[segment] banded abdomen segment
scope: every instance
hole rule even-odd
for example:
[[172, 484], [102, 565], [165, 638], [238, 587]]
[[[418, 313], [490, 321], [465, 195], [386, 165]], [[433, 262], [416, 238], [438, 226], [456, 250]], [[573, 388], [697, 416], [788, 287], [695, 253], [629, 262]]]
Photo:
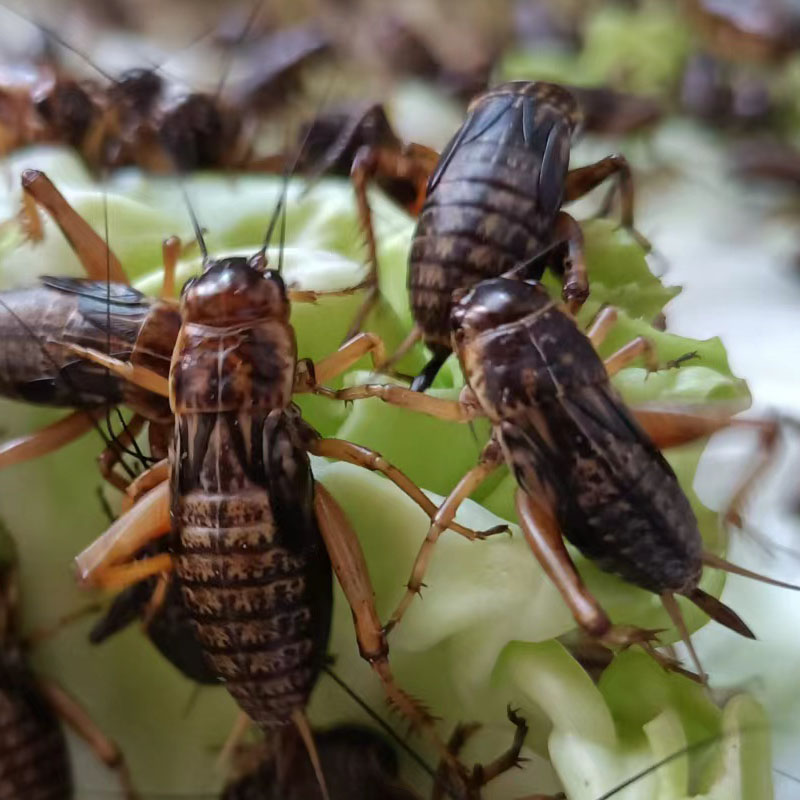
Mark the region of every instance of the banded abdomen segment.
[[69, 800], [72, 796], [72, 780], [65, 739], [59, 723], [52, 711], [38, 691], [33, 676], [22, 666], [12, 662], [3, 654], [0, 669], [0, 800]]
[[498, 276], [541, 250], [548, 242], [549, 233], [562, 202], [569, 157], [571, 125], [561, 109], [542, 103], [530, 95], [501, 94], [487, 97], [485, 102], [477, 105], [442, 156], [440, 163], [429, 184], [428, 195], [416, 228], [410, 256], [408, 282], [413, 313], [429, 345], [449, 349], [449, 318], [453, 289], [468, 288], [482, 280]]
[[176, 422], [182, 457], [174, 470], [174, 502], [176, 573], [182, 588], [184, 602], [209, 663], [243, 709], [261, 726], [285, 725], [293, 711], [305, 707], [325, 657], [331, 617], [332, 574], [329, 559], [318, 529], [313, 507], [313, 481], [306, 453], [293, 439], [289, 414], [278, 412], [269, 416], [251, 417], [228, 414], [186, 415]]

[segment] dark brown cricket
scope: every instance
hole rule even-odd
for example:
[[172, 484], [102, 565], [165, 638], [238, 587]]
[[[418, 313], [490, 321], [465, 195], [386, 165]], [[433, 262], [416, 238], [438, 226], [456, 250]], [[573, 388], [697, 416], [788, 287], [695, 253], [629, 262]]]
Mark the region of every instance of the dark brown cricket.
[[295, 335], [289, 321], [289, 301], [278, 273], [258, 273], [243, 258], [221, 261], [185, 287], [181, 303], [183, 325], [175, 350], [171, 380], [175, 417], [175, 451], [172, 461], [172, 510], [175, 568], [184, 601], [210, 664], [243, 709], [259, 726], [285, 725], [294, 710], [303, 710], [325, 659], [332, 607], [332, 567], [313, 510], [314, 485], [297, 412], [291, 406], [296, 357]]
[[582, 236], [577, 221], [561, 210], [562, 204], [578, 198], [614, 174], [618, 176], [621, 188], [623, 225], [633, 230], [633, 192], [630, 168], [623, 157], [615, 155], [569, 172], [571, 141], [582, 119], [577, 101], [569, 90], [554, 83], [511, 81], [481, 93], [470, 103], [465, 121], [439, 156], [414, 144], [401, 148], [384, 146], [361, 148], [354, 161], [352, 171], [362, 223], [366, 232], [371, 270], [365, 284], [370, 290], [351, 330], [358, 330], [377, 297], [377, 254], [365, 184], [371, 178], [401, 177], [416, 183], [420, 190], [419, 217], [410, 250], [408, 280], [411, 307], [416, 326], [392, 361], [421, 337], [433, 354], [429, 363], [411, 386], [417, 391], [428, 387], [451, 351], [449, 319], [453, 291], [499, 275], [556, 244], [550, 265], [563, 276], [563, 297], [575, 311], [590, 292], [582, 250]]

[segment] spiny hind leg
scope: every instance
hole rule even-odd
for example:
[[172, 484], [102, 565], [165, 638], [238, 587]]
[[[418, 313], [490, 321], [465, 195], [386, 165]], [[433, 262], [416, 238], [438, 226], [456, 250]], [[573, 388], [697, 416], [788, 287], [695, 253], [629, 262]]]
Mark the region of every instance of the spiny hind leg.
[[369, 272], [363, 284], [367, 291], [367, 295], [352, 324], [346, 338], [350, 338], [359, 331], [369, 313], [379, 298], [377, 247], [371, 209], [367, 194], [367, 187], [370, 181], [379, 176], [411, 180], [417, 186], [417, 200], [410, 212], [417, 214], [424, 200], [426, 183], [432, 170], [430, 151], [426, 148], [395, 149], [388, 147], [374, 147], [364, 146], [358, 150], [352, 164], [351, 177], [355, 192], [360, 222], [366, 237]]
[[26, 200], [23, 205], [22, 214], [27, 223], [23, 223], [26, 230], [36, 232], [36, 225], [41, 234], [41, 222], [32, 222], [31, 210], [35, 211], [36, 204], [44, 207], [59, 227], [84, 268], [88, 277], [94, 280], [103, 281], [109, 280], [116, 283], [129, 284], [129, 280], [116, 256], [109, 248], [107, 244], [69, 204], [45, 174], [41, 171], [28, 169], [22, 173], [22, 186], [24, 194], [34, 201], [33, 205]]
[[[389, 462], [379, 453], [366, 447], [343, 440], [328, 438], [318, 438], [309, 443], [309, 452], [319, 456], [349, 463], [373, 471], [379, 472], [391, 481], [412, 500], [432, 519], [437, 515], [437, 507], [411, 479]], [[452, 521], [447, 527], [472, 541], [491, 535], [508, 531], [508, 527], [504, 525], [494, 527], [486, 531], [477, 532]]]
[[496, 441], [490, 440], [482, 452], [479, 463], [464, 475], [433, 516], [431, 525], [415, 560], [403, 598], [392, 613], [385, 627], [388, 634], [401, 620], [416, 595], [421, 594], [421, 590], [424, 585], [423, 580], [433, 554], [434, 547], [439, 537], [451, 524], [461, 503], [473, 493], [489, 475], [503, 463], [502, 451]]
[[580, 198], [613, 176], [617, 176], [621, 207], [621, 223], [647, 252], [652, 249], [649, 241], [637, 231], [634, 225], [634, 188], [631, 168], [626, 158], [618, 153], [606, 157], [592, 164], [571, 170], [567, 175], [566, 180], [564, 202], [568, 203]]
[[120, 589], [151, 576], [169, 572], [173, 567], [171, 556], [167, 552], [141, 560], [128, 561], [145, 545], [169, 533], [171, 529], [170, 510], [170, 484], [165, 481], [142, 496], [135, 506], [122, 516], [102, 535], [77, 556], [75, 563], [79, 581], [85, 586]]
[[412, 729], [422, 732], [434, 745], [440, 754], [458, 775], [465, 776], [465, 769], [450, 752], [435, 730], [434, 718], [423, 705], [397, 686], [388, 659], [388, 645], [374, 604], [374, 592], [359, 541], [342, 509], [324, 486], [317, 482], [315, 486], [315, 510], [321, 533], [330, 557], [334, 571], [352, 611], [356, 635], [361, 656], [368, 662], [381, 681], [389, 704], [408, 721]]
[[521, 489], [516, 490], [516, 505], [519, 522], [526, 539], [543, 569], [559, 591], [577, 622], [586, 633], [605, 644], [626, 646], [651, 642], [656, 632], [627, 626], [613, 626], [605, 612], [583, 582], [574, 565], [564, 544], [562, 533], [551, 510], [539, 499]]
[[117, 773], [126, 800], [135, 800], [138, 796], [134, 788], [128, 768], [122, 752], [116, 743], [107, 736], [91, 718], [86, 710], [73, 698], [54, 682], [38, 678], [38, 684], [53, 710], [74, 732], [88, 744], [99, 759]]
[[0, 469], [1, 469], [46, 455], [59, 449], [89, 432], [105, 414], [105, 409], [76, 411], [52, 424], [26, 435], [0, 443]]

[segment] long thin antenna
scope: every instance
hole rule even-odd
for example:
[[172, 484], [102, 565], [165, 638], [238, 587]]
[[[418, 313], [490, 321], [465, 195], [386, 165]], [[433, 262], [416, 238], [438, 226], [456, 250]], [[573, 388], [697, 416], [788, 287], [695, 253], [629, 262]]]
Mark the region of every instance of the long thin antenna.
[[400, 737], [388, 723], [383, 719], [341, 678], [333, 671], [331, 667], [326, 665], [322, 670], [339, 685], [347, 695], [359, 705], [377, 725], [382, 728], [434, 781], [438, 779], [436, 771], [430, 767], [424, 759]]
[[[289, 180], [296, 171], [303, 152], [309, 140], [313, 125], [309, 125], [292, 162], [288, 164], [284, 171], [281, 192], [266, 232], [260, 253], [263, 256], [269, 246], [274, 229], [286, 199]], [[315, 113], [315, 117], [319, 116], [331, 92], [336, 75], [333, 75], [330, 80], [321, 98]]]
[[85, 63], [105, 78], [113, 82], [116, 82], [114, 78], [75, 46], [71, 44], [50, 28], [35, 19], [35, 17], [29, 16], [14, 8], [7, 4], [3, 3], [3, 7], [10, 13], [18, 18], [23, 20], [37, 28], [64, 48], [78, 57]]
[[192, 224], [196, 241], [201, 252], [204, 266], [208, 263], [208, 252], [201, 228], [189, 197], [188, 192], [183, 178], [181, 175], [179, 182], [184, 201], [188, 211]]
[[225, 84], [230, 74], [233, 62], [234, 50], [237, 46], [241, 44], [250, 32], [263, 6], [263, 0], [255, 0], [244, 26], [232, 44], [226, 49], [224, 66], [214, 95], [214, 99], [219, 99]]

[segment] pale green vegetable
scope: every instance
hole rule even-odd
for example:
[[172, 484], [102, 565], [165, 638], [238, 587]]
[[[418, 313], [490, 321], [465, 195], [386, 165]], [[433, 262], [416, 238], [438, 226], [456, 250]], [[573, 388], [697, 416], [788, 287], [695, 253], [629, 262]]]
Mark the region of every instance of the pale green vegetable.
[[[596, 687], [555, 638], [575, 629], [573, 619], [533, 557], [515, 524], [511, 534], [473, 544], [452, 533], [443, 534], [426, 580], [429, 587], [390, 640], [398, 682], [432, 706], [445, 733], [458, 721], [478, 719], [485, 726], [465, 752], [466, 759], [491, 759], [508, 744], [513, 731], [504, 714], [508, 701], [521, 706], [532, 727], [528, 745], [538, 755], [526, 770], [515, 770], [485, 791], [488, 799], [557, 790], [557, 774], [574, 798], [588, 798], [698, 738], [725, 736], [702, 753], [693, 751], [619, 796], [627, 798], [684, 798], [687, 775], [716, 754], [701, 791], [716, 798], [745, 786], [769, 787], [768, 739], [755, 701], [739, 697], [721, 713], [685, 678], [665, 674], [641, 653], [627, 653], [617, 659]], [[124, 747], [142, 791], [204, 795], [220, 783], [212, 761], [236, 714], [225, 690], [203, 690], [187, 711], [194, 690], [132, 629], [96, 650], [85, 644], [88, 622], [83, 620], [37, 648], [33, 658], [42, 671], [58, 676]], [[53, 456], [0, 473], [1, 517], [19, 545], [27, 627], [47, 623], [85, 601], [69, 573], [70, 558], [108, 525], [95, 494], [100, 482], [93, 460], [99, 446], [91, 435]], [[653, 337], [662, 361], [696, 350], [701, 358], [677, 370], [646, 377], [641, 368], [625, 369], [614, 382], [634, 402], [726, 400], [747, 403], [747, 387], [730, 372], [720, 341], [698, 342], [655, 331], [648, 323], [677, 291], [653, 278], [639, 249], [609, 223], [596, 221], [585, 227], [592, 292], [586, 318], [606, 301], [621, 306], [620, 323], [603, 352], [643, 332]], [[322, 398], [301, 398], [304, 414], [320, 431], [376, 448], [427, 490], [445, 494], [475, 462], [488, 427], [444, 423], [369, 400], [345, 407]], [[379, 614], [385, 619], [398, 600], [428, 525], [427, 516], [385, 479], [355, 467], [314, 461], [315, 474], [342, 504], [362, 542], [375, 587]], [[285, 277], [302, 288], [333, 289], [357, 284], [364, 276], [363, 255], [349, 184], [331, 179], [305, 195], [299, 183], [289, 189]], [[160, 289], [160, 240], [176, 233], [191, 241], [189, 220], [175, 183], [126, 173], [111, 179], [107, 201], [111, 243], [130, 274], [150, 293]], [[281, 185], [276, 179], [199, 177], [187, 183], [213, 255], [258, 248]], [[412, 324], [405, 288], [405, 268], [412, 221], [376, 194], [375, 211], [384, 300], [367, 325], [394, 346]], [[45, 243], [34, 247], [6, 230], [0, 272], [3, 287], [30, 283], [38, 273], [81, 274], [74, 258], [50, 222]], [[319, 358], [337, 347], [361, 298], [356, 295], [293, 308], [301, 357]], [[43, 165], [65, 194], [102, 232], [104, 197], [72, 157], [50, 149], [16, 156], [10, 168]], [[615, 621], [667, 628], [657, 598], [603, 574], [576, 556], [580, 570]], [[337, 589], [331, 645], [337, 671], [383, 714], [381, 687], [357, 653], [349, 611]], [[511, 477], [501, 472], [464, 505], [458, 520], [479, 530], [513, 518]], [[696, 511], [707, 545], [721, 550], [716, 515], [701, 506], [691, 489], [699, 447], [669, 455]], [[311, 717], [317, 725], [364, 716], [336, 686], [323, 677], [311, 703]], [[58, 414], [4, 402], [0, 419], [6, 437], [30, 430]], [[80, 798], [115, 785], [78, 744]], [[455, 398], [463, 382], [453, 359], [438, 377], [435, 392]], [[408, 778], [426, 794], [431, 780], [407, 763]], [[370, 374], [367, 358], [343, 380], [357, 384]], [[425, 362], [419, 346], [400, 365], [412, 372]], [[704, 577], [705, 590], [719, 593], [723, 578], [718, 572]], [[688, 624], [696, 629], [706, 618], [687, 606]], [[190, 257], [181, 267], [181, 280], [199, 268]], [[412, 744], [433, 764], [435, 756], [418, 738]], [[2, 198], [9, 215], [18, 198]]]

